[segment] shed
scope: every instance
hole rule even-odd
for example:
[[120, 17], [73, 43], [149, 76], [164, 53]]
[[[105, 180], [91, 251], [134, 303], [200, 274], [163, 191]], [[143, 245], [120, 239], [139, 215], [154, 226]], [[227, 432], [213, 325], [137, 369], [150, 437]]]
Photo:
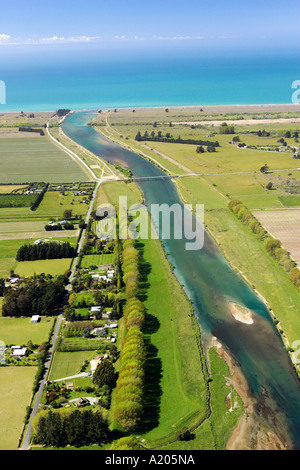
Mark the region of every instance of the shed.
[[31, 321], [29, 322], [34, 323], [38, 323], [40, 320], [40, 316], [38, 315], [34, 315], [31, 317]]

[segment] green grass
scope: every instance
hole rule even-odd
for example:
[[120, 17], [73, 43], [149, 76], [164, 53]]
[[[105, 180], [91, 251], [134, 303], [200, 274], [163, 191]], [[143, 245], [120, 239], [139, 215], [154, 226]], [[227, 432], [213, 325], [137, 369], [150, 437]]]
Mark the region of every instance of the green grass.
[[[232, 386], [224, 379], [231, 376], [227, 365], [219, 356], [214, 348], [211, 348], [208, 353], [211, 381], [209, 385], [211, 394], [211, 399], [210, 403], [211, 409], [211, 414], [205, 422], [192, 433], [192, 439], [189, 441], [177, 441], [161, 448], [159, 450], [219, 450], [225, 450], [227, 442], [236, 426], [244, 411], [242, 400]], [[228, 407], [226, 404], [228, 400]]]
[[40, 273], [50, 274], [53, 276], [64, 274], [64, 272], [70, 268], [71, 263], [72, 259], [68, 258], [61, 259], [55, 259], [30, 261], [26, 261], [18, 262], [15, 267], [15, 273], [22, 277], [29, 277], [35, 274], [39, 275]]
[[289, 207], [300, 206], [300, 195], [296, 195], [298, 196], [283, 196], [279, 197], [280, 202], [286, 207]]
[[[59, 191], [47, 191], [41, 203], [38, 207], [36, 211], [34, 212], [36, 216], [41, 217], [62, 217], [65, 210], [71, 208], [73, 215], [85, 215], [88, 209], [88, 205], [89, 201], [87, 197], [82, 195], [78, 196], [74, 196], [72, 191], [66, 191], [63, 196]], [[83, 201], [87, 201], [84, 204]]]
[[28, 341], [31, 340], [33, 344], [39, 344], [39, 345], [43, 342], [48, 340], [49, 333], [54, 321], [54, 318], [42, 317], [40, 322], [34, 324], [30, 323], [30, 317], [22, 318], [16, 318], [0, 317], [1, 340], [5, 342], [6, 345], [18, 345], [27, 344]]
[[26, 408], [30, 403], [32, 392], [32, 386], [35, 374], [36, 374], [36, 367], [4, 367], [0, 368], [0, 397], [1, 395], [0, 408], [1, 423], [0, 434], [0, 450], [16, 450], [18, 447], [19, 439], [22, 431]]
[[114, 263], [114, 255], [113, 253], [111, 254], [96, 254], [86, 255], [82, 258], [81, 267], [86, 268], [84, 267], [95, 266], [106, 265], [110, 265]]
[[11, 182], [14, 183], [22, 183], [43, 181], [44, 182], [60, 182], [87, 181], [87, 176], [74, 161], [70, 157], [51, 142], [45, 137], [32, 137], [21, 138], [0, 138], [0, 159], [1, 173], [0, 182], [5, 183]]
[[85, 361], [86, 360], [90, 360], [96, 355], [94, 351], [83, 351], [65, 352], [61, 352], [57, 351], [55, 354], [53, 364], [49, 376], [49, 380], [54, 380], [70, 376], [75, 375], [80, 372], [80, 369]]
[[[150, 357], [147, 364], [146, 374], [153, 389], [146, 390], [145, 406], [148, 407], [149, 431], [143, 435], [149, 445], [157, 444], [166, 438], [172, 440], [172, 432], [186, 424], [192, 426], [202, 421], [207, 415], [207, 388], [205, 376], [202, 371], [201, 356], [198, 348], [197, 331], [198, 327], [189, 315], [192, 311], [191, 306], [172, 272], [158, 240], [144, 240], [140, 245], [143, 255], [143, 263], [141, 269], [144, 285], [142, 282], [142, 295], [146, 296], [145, 303], [148, 313], [144, 329]], [[189, 366], [185, 367], [187, 358]]]

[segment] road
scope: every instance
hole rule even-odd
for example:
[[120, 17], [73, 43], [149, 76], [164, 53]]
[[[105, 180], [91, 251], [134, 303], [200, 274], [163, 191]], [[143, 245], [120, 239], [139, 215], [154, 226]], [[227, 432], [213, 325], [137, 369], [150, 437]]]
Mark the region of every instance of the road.
[[[44, 369], [44, 373], [37, 392], [29, 424], [24, 438], [23, 443], [21, 450], [29, 450], [30, 440], [32, 432], [32, 421], [37, 414], [44, 387], [48, 374], [51, 365], [56, 341], [60, 328], [63, 316], [63, 308], [67, 301], [69, 292], [72, 286], [71, 284], [74, 277], [75, 272], [78, 261], [78, 255], [80, 252], [85, 237], [86, 227], [82, 231], [79, 243], [76, 257], [74, 259], [68, 284], [66, 288], [66, 292], [61, 309], [61, 311], [57, 318], [55, 329], [52, 337], [50, 347], [48, 351], [47, 358]], [[89, 220], [99, 185], [103, 181], [99, 180], [96, 185], [85, 220], [85, 227]]]

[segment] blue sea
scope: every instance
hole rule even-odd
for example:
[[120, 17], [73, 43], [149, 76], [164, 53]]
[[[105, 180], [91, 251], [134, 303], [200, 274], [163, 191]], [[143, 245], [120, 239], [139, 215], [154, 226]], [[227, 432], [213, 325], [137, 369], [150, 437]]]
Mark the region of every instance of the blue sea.
[[4, 81], [6, 86], [6, 104], [0, 104], [0, 112], [11, 111], [22, 111], [55, 110], [62, 107], [76, 110], [127, 107], [213, 105], [238, 104], [284, 104], [292, 102], [292, 82], [300, 79], [300, 51], [225, 51], [177, 50], [145, 52], [138, 50], [129, 53], [125, 50], [107, 52], [95, 49], [90, 51], [62, 51], [48, 50], [46, 54], [40, 48], [32, 52], [27, 49], [6, 51], [1, 46], [0, 55], [0, 80]]

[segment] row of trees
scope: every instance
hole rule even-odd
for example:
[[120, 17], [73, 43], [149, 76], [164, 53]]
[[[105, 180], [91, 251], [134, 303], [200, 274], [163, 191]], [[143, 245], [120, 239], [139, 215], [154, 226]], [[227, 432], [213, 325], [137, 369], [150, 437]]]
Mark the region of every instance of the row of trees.
[[53, 279], [46, 279], [42, 274], [41, 276], [30, 279], [17, 289], [9, 289], [4, 298], [2, 308], [2, 316], [30, 316], [34, 314], [49, 316], [57, 315], [58, 311], [62, 304], [63, 297], [65, 293], [65, 286], [63, 280]]
[[143, 413], [143, 391], [145, 375], [144, 371], [144, 367], [146, 359], [146, 350], [144, 342], [144, 338], [142, 333], [138, 326], [132, 326], [129, 330], [126, 336], [122, 347], [122, 351], [120, 359], [120, 365], [119, 374], [116, 386], [115, 401], [115, 407], [114, 411], [116, 420], [121, 427], [128, 431], [132, 431], [136, 428], [140, 421]]
[[38, 133], [42, 136], [46, 135], [45, 134], [43, 130], [43, 129], [34, 128], [30, 127], [19, 127], [19, 131], [26, 132], [31, 132]]
[[[120, 426], [128, 431], [133, 431], [138, 425], [142, 417], [143, 411], [144, 369], [146, 358], [146, 348], [144, 342], [144, 337], [141, 329], [145, 319], [146, 310], [143, 304], [137, 297], [140, 277], [139, 269], [140, 255], [139, 251], [135, 248], [135, 241], [131, 239], [123, 240], [122, 264], [123, 280], [125, 284], [125, 290], [126, 302], [124, 312], [125, 325], [127, 329], [127, 333], [123, 343], [120, 359], [120, 363], [119, 374], [116, 386], [114, 415], [116, 420]], [[122, 229], [124, 225], [128, 225], [128, 220], [125, 218], [119, 221], [120, 228]]]
[[107, 421], [103, 417], [101, 411], [83, 410], [76, 410], [71, 411], [69, 410], [59, 411], [41, 411], [37, 416], [33, 423], [35, 433], [34, 442], [48, 446], [60, 447], [64, 447], [68, 445], [78, 447], [95, 443], [100, 444], [109, 442], [110, 438], [110, 434]]
[[157, 136], [153, 130], [149, 136], [147, 130], [142, 137], [140, 131], [137, 132], [135, 139], [137, 141], [150, 141], [159, 142], [176, 143], [196, 145], [203, 145], [208, 146], [219, 147], [220, 145], [218, 141], [213, 142], [199, 139], [183, 139], [179, 136], [176, 138], [169, 134], [168, 132], [164, 137], [160, 130]]
[[253, 233], [254, 233], [263, 241], [268, 252], [284, 269], [289, 275], [291, 281], [300, 293], [300, 270], [296, 267], [296, 263], [291, 259], [290, 255], [281, 245], [281, 241], [271, 237], [261, 224], [246, 207], [238, 200], [233, 200], [229, 202], [229, 208], [244, 224], [249, 226]]
[[16, 258], [17, 261], [28, 261], [48, 259], [73, 258], [76, 254], [76, 250], [71, 246], [69, 242], [58, 243], [56, 242], [49, 242], [33, 245], [29, 244], [25, 244], [20, 247], [17, 253]]

